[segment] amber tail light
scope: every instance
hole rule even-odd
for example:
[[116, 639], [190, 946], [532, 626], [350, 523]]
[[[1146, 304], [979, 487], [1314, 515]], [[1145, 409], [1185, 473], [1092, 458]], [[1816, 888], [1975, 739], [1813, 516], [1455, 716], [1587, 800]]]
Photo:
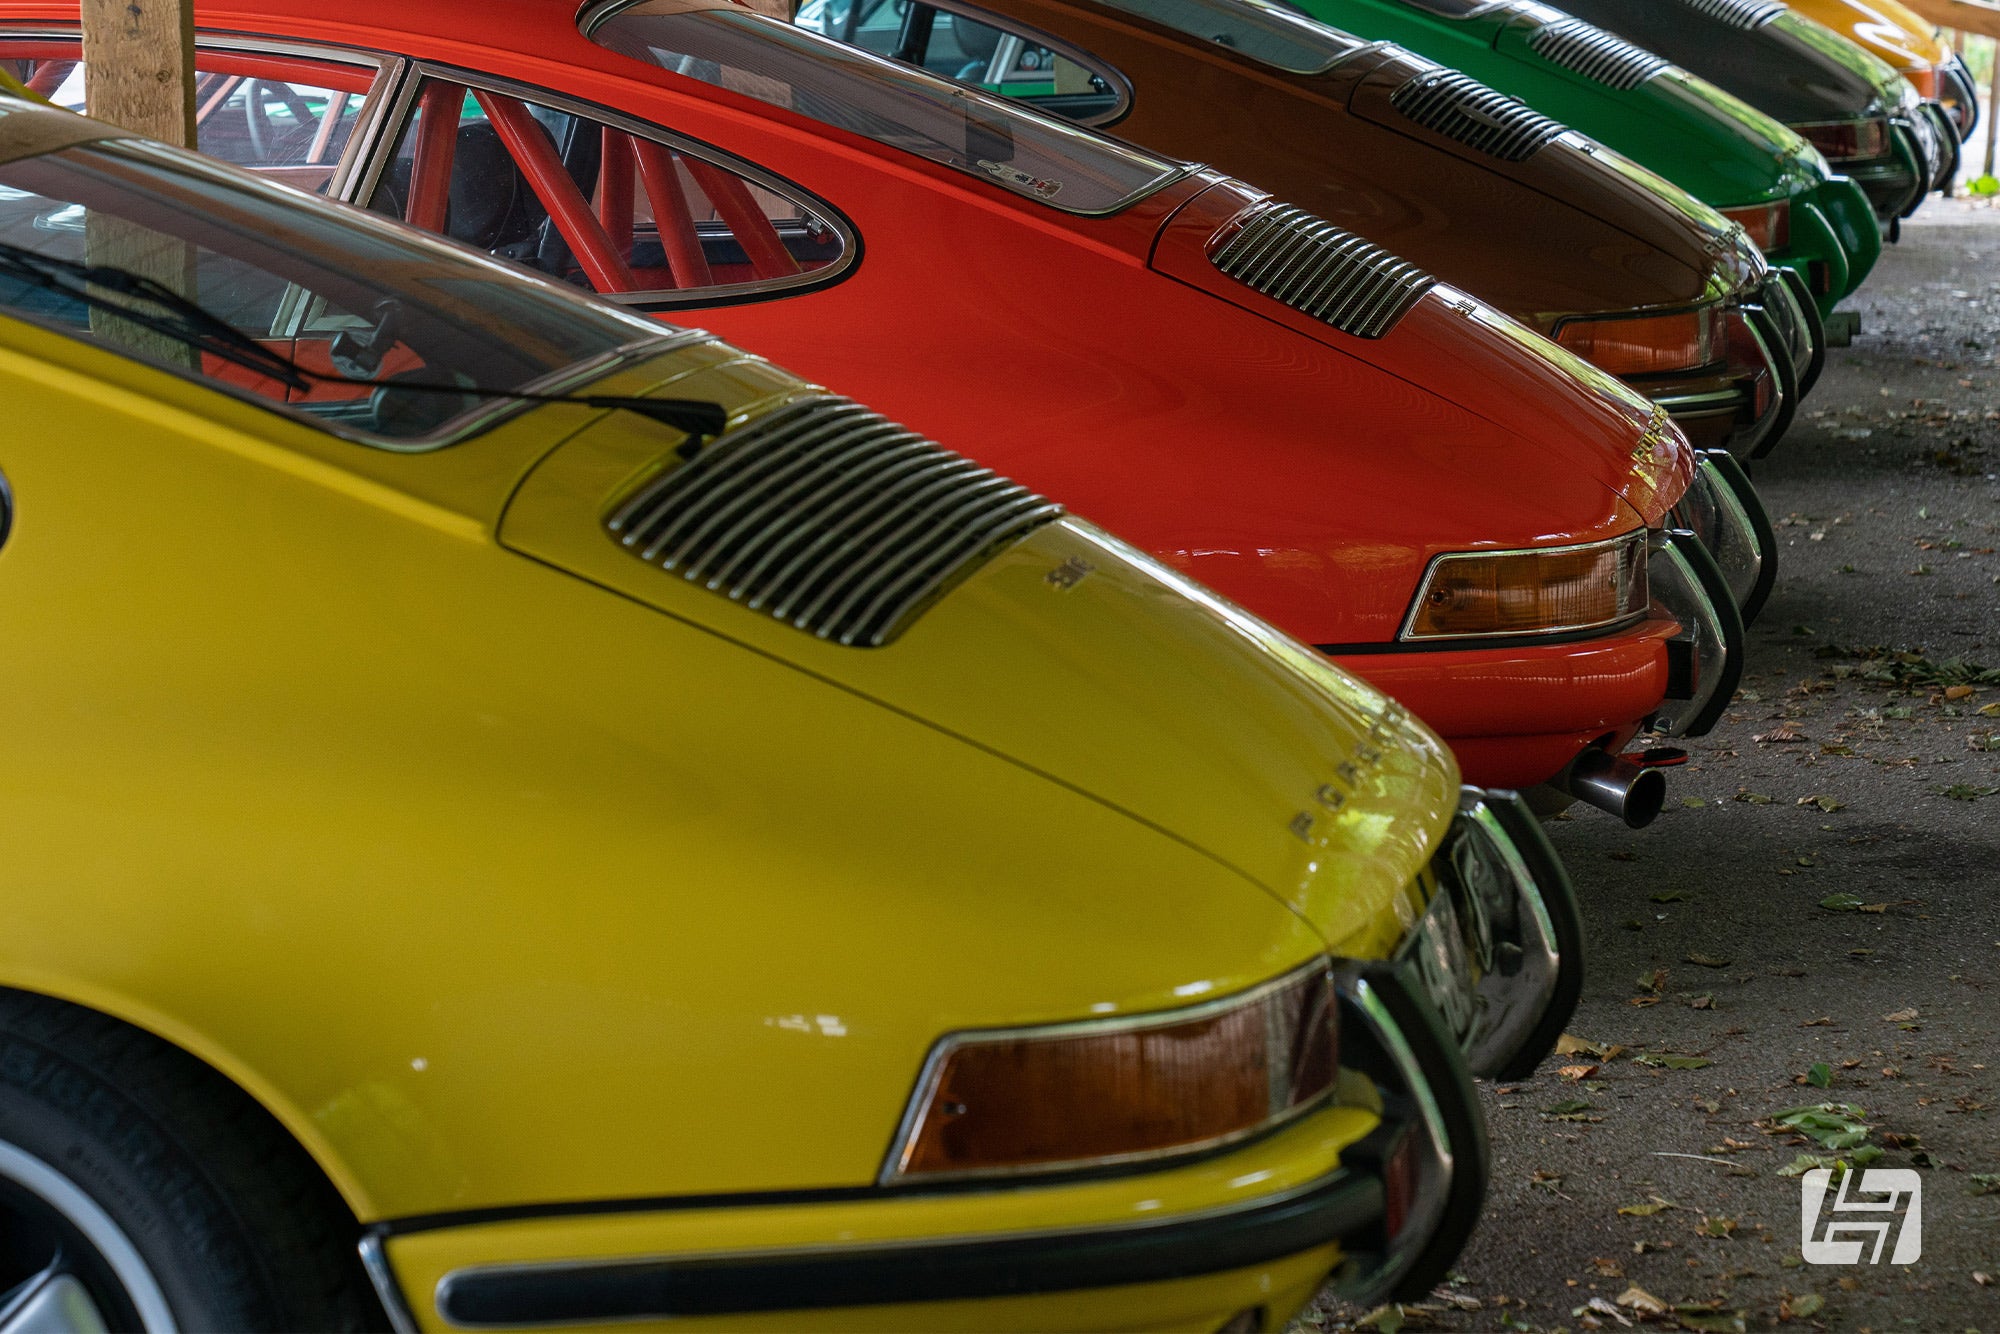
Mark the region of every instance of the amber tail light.
[[1813, 144], [1831, 164], [1881, 157], [1889, 151], [1889, 127], [1885, 118], [1866, 119], [1795, 123], [1791, 127]]
[[1556, 326], [1556, 342], [1610, 374], [1620, 376], [1655, 374], [1687, 370], [1709, 365], [1716, 359], [1721, 312], [1719, 305], [1669, 314], [1569, 319]]
[[1790, 245], [1790, 200], [1780, 200], [1772, 203], [1720, 210], [1724, 216], [1743, 227], [1754, 245], [1766, 253], [1782, 249]]
[[1338, 1021], [1331, 973], [1323, 961], [1263, 987], [1210, 1004], [1130, 1018], [947, 1037], [933, 1053], [884, 1176], [889, 1179], [1075, 1169], [1195, 1151], [1240, 1139], [1309, 1107], [1333, 1086], [1338, 1062]]
[[1403, 633], [1404, 639], [1443, 639], [1548, 634], [1588, 630], [1612, 625], [1643, 612], [1648, 606], [1645, 533], [1637, 531], [1624, 537], [1585, 545], [1484, 553], [1454, 553], [1435, 558], [1415, 600]]
[[1920, 67], [1902, 71], [1903, 76], [1912, 86], [1923, 100], [1934, 101], [1939, 99], [1940, 76], [1937, 67]]

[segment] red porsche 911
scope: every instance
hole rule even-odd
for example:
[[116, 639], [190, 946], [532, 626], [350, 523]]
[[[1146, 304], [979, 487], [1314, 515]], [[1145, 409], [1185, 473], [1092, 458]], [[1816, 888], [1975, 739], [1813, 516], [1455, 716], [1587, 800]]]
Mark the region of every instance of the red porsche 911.
[[[546, 1], [218, 0], [198, 4], [200, 148], [285, 181], [393, 215], [648, 311], [694, 322], [883, 410], [1112, 529], [1312, 644], [1406, 703], [1454, 744], [1468, 781], [1582, 796], [1639, 824], [1659, 809], [1659, 773], [1622, 756], [1638, 733], [1699, 734], [1718, 717], [1742, 665], [1738, 602], [1759, 579], [1760, 542], [1729, 484], [1653, 405], [1499, 313], [1379, 248], [1252, 188], [715, 0], [612, 0], [578, 12]], [[68, 102], [79, 86], [75, 4], [0, 0], [0, 62], [37, 90]], [[1089, 571], [1050, 571], [1050, 597]]]

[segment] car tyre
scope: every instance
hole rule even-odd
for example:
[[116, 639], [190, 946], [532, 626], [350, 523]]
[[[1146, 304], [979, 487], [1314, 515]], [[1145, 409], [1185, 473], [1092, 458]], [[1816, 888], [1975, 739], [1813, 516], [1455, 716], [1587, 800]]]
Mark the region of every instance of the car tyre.
[[0, 1334], [17, 1329], [359, 1330], [387, 1325], [355, 1251], [360, 1228], [328, 1181], [275, 1119], [214, 1069], [150, 1034], [90, 1010], [36, 995], [0, 989]]

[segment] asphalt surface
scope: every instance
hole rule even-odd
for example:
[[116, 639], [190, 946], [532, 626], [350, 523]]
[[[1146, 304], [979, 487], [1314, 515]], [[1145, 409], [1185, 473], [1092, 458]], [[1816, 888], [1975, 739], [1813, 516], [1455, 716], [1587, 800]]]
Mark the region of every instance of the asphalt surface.
[[[1837, 350], [1787, 440], [1754, 470], [1783, 548], [1777, 590], [1752, 632], [1743, 688], [1724, 721], [1671, 776], [1666, 813], [1639, 834], [1586, 810], [1549, 825], [1585, 901], [1589, 981], [1571, 1033], [1615, 1054], [1553, 1057], [1531, 1081], [1483, 1090], [1496, 1155], [1486, 1214], [1450, 1285], [1431, 1303], [1373, 1315], [1373, 1328], [1417, 1330], [1640, 1328], [2000, 1331], [2000, 1174], [2000, 1097], [2000, 669], [2000, 644], [2000, 210], [1933, 198], [1849, 304], [1864, 320], [1853, 346]], [[1802, 1263], [1800, 1181], [1783, 1171], [1803, 1154], [1867, 1159], [1876, 1167], [1916, 1167], [1922, 1183], [1922, 1258], [1907, 1267]], [[1865, 1143], [1836, 1152], [1773, 1124], [1773, 1115], [1821, 1101], [1850, 1105]], [[1301, 1328], [1343, 1329], [1371, 1315], [1329, 1303], [1306, 1315]]]

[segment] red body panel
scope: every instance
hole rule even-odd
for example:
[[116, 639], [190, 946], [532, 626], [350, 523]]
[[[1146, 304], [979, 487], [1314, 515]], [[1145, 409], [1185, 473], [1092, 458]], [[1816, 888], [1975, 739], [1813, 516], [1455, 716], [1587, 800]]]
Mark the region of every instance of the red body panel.
[[[523, 0], [242, 4], [197, 5], [200, 27], [400, 53], [594, 102], [727, 151], [813, 193], [847, 217], [862, 241], [862, 259], [839, 281], [778, 299], [672, 313], [864, 402], [1060, 500], [1313, 644], [1364, 645], [1393, 641], [1430, 557], [1445, 551], [1587, 542], [1656, 521], [1686, 486], [1693, 462], [1676, 433], [1646, 441], [1647, 410], [1636, 400], [1602, 392], [1543, 355], [1530, 335], [1448, 288], [1434, 289], [1383, 339], [1356, 340], [1261, 296], [1215, 270], [1204, 254], [1208, 236], [1260, 195], [1216, 176], [1195, 175], [1108, 219], [1065, 215], [989, 184], [732, 93], [649, 68], [596, 47], [574, 30], [571, 6]], [[1402, 698], [1448, 738], [1523, 737], [1461, 751], [1472, 781], [1523, 784], [1552, 776], [1582, 742], [1631, 729], [1660, 703], [1666, 673], [1659, 625], [1576, 644], [1363, 655], [1341, 661]], [[75, 20], [75, 8], [0, 2], [5, 17]]]

